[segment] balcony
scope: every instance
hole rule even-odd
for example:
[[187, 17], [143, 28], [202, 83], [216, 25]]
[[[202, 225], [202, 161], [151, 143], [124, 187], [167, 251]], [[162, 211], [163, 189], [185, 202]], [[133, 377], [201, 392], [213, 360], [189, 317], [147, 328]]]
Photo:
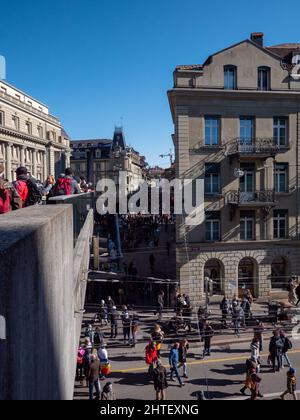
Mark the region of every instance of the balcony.
[[274, 190], [259, 191], [247, 192], [242, 192], [240, 190], [236, 191], [231, 191], [228, 195], [227, 201], [230, 206], [237, 207], [263, 207], [267, 208], [274, 207], [277, 205], [276, 199], [276, 195]]
[[245, 159], [253, 158], [251, 159], [266, 159], [270, 157], [275, 157], [279, 153], [282, 148], [271, 138], [244, 139], [238, 138], [228, 144], [227, 149], [227, 155], [231, 158], [237, 157], [240, 159], [246, 158]]

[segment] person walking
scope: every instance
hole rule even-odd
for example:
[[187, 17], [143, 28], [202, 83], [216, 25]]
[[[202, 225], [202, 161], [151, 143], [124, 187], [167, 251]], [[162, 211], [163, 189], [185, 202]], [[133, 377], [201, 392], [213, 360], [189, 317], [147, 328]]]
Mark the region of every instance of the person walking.
[[93, 328], [93, 327], [90, 323], [90, 326], [89, 324], [85, 331], [85, 336], [89, 338], [92, 345], [92, 347], [94, 347], [94, 343], [95, 331]]
[[73, 176], [73, 172], [71, 168], [66, 168], [65, 173], [60, 175], [56, 183], [52, 189], [50, 195], [53, 196], [66, 196], [78, 194], [81, 194], [81, 190], [79, 185]]
[[159, 359], [156, 363], [156, 367], [154, 368], [153, 373], [154, 388], [156, 392], [156, 401], [161, 401], [166, 400], [166, 391], [165, 393], [166, 388], [168, 388], [167, 376], [167, 372], [166, 368], [160, 363]]
[[260, 361], [260, 344], [258, 338], [254, 338], [252, 341], [250, 348], [251, 350], [251, 356], [252, 360], [254, 360], [257, 366], [257, 373], [261, 372], [260, 371], [261, 362]]
[[108, 309], [106, 304], [104, 300], [101, 300], [99, 312], [100, 325], [102, 326], [105, 325], [107, 326], [108, 324]]
[[252, 379], [252, 374], [253, 372], [257, 372], [257, 365], [254, 359], [252, 358], [246, 360], [246, 377], [244, 386], [240, 391], [242, 395], [246, 396], [246, 391], [248, 388], [251, 392], [252, 393], [253, 384]]
[[20, 207], [23, 208], [27, 207], [41, 203], [43, 195], [41, 189], [37, 185], [34, 179], [30, 176], [26, 167], [19, 167], [16, 171], [17, 180], [13, 182], [13, 186], [17, 192], [20, 199]]
[[100, 400], [101, 389], [99, 381], [100, 369], [100, 363], [97, 356], [96, 355], [92, 355], [92, 360], [90, 365], [88, 374], [89, 392], [89, 399], [93, 401], [94, 393], [94, 387], [96, 391], [96, 399]]
[[177, 378], [179, 382], [180, 387], [182, 387], [185, 385], [183, 381], [181, 379], [178, 371], [179, 355], [179, 347], [180, 345], [177, 341], [171, 349], [169, 357], [170, 369], [170, 380], [174, 382], [175, 381], [174, 377], [174, 373]]
[[291, 362], [288, 356], [288, 351], [293, 349], [293, 345], [291, 341], [287, 336], [284, 331], [280, 331], [280, 336], [283, 342], [282, 357], [282, 366], [280, 367], [284, 368], [284, 358], [289, 368], [290, 367], [291, 369], [292, 365]]
[[292, 395], [294, 400], [296, 401], [298, 398], [297, 399], [296, 388], [297, 380], [295, 374], [296, 376], [296, 371], [294, 368], [290, 368], [287, 373], [287, 387], [286, 391], [279, 397], [283, 400], [285, 400], [287, 395]]
[[152, 375], [154, 368], [154, 364], [157, 362], [158, 358], [157, 349], [155, 344], [151, 339], [145, 349], [145, 359], [146, 363], [149, 367], [148, 372], [151, 376]]
[[251, 312], [251, 305], [249, 300], [245, 297], [244, 298], [242, 302], [241, 307], [243, 309], [244, 313], [244, 326], [247, 326], [252, 313]]
[[189, 348], [189, 344], [187, 340], [185, 339], [180, 342], [179, 353], [179, 368], [183, 367], [183, 377], [186, 379], [188, 379], [187, 372], [187, 356]]
[[254, 339], [258, 339], [260, 345], [259, 349], [261, 353], [263, 350], [263, 341], [264, 325], [262, 321], [258, 320], [257, 320], [253, 330], [254, 332]]
[[214, 334], [214, 331], [209, 321], [207, 319], [204, 324], [203, 333], [204, 345], [203, 358], [206, 356], [210, 356], [211, 354], [211, 341]]
[[281, 371], [280, 370], [282, 366], [282, 355], [284, 344], [283, 340], [282, 339], [278, 330], [273, 331], [273, 336], [270, 341], [269, 348], [270, 358], [272, 365], [273, 372], [277, 372], [275, 367], [277, 361], [277, 371]]
[[257, 372], [253, 370], [251, 373], [251, 380], [252, 384], [251, 395], [251, 399], [252, 401], [257, 400], [258, 396], [260, 398], [264, 398], [260, 391], [260, 387], [262, 380], [262, 378], [258, 376]]
[[235, 334], [239, 337], [240, 336], [240, 332], [241, 324], [243, 323], [244, 319], [244, 311], [238, 302], [238, 304], [237, 305], [233, 305], [232, 317], [233, 321]]

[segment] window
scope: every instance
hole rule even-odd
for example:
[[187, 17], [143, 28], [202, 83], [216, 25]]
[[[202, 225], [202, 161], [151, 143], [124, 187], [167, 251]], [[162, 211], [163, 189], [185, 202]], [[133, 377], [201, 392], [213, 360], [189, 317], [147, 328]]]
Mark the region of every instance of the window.
[[0, 126], [4, 126], [5, 125], [4, 112], [2, 111], [0, 111]]
[[56, 137], [56, 133], [54, 130], [52, 133], [53, 141], [56, 141], [57, 135]]
[[20, 121], [19, 117], [15, 116], [12, 117], [12, 118], [14, 125], [15, 130], [18, 131], [20, 130]]
[[220, 213], [218, 212], [208, 212], [206, 213], [205, 232], [205, 240], [211, 242], [220, 241]]
[[274, 119], [273, 134], [274, 140], [279, 147], [282, 146], [286, 146], [287, 144], [287, 131], [288, 123], [287, 118], [283, 117], [275, 117]]
[[209, 164], [205, 164], [205, 194], [219, 194], [220, 192], [220, 166], [219, 164], [211, 163], [207, 163]]
[[273, 221], [274, 225], [274, 239], [283, 239], [287, 238], [287, 221], [288, 211], [286, 210], [275, 210], [274, 213], [274, 217]]
[[252, 117], [240, 117], [240, 142], [242, 146], [246, 148], [249, 147], [251, 148], [253, 146], [254, 134], [254, 118]]
[[27, 133], [31, 135], [32, 133], [32, 123], [28, 121], [26, 122], [27, 132]]
[[228, 66], [224, 66], [224, 89], [229, 90], [233, 90], [237, 89], [237, 71], [235, 66], [229, 65]]
[[243, 240], [254, 240], [255, 236], [254, 232], [255, 224], [255, 216], [254, 212], [241, 212], [240, 217], [240, 239]]
[[270, 90], [270, 68], [266, 67], [259, 67], [258, 70], [258, 90], [260, 90], [265, 91]]
[[208, 146], [215, 146], [219, 145], [220, 137], [220, 118], [218, 117], [205, 117], [205, 145]]
[[284, 193], [288, 191], [288, 164], [286, 163], [275, 163], [274, 176], [274, 187], [276, 192], [279, 193]]
[[255, 189], [255, 164], [248, 163], [250, 164], [241, 164], [240, 167], [243, 172], [244, 172], [244, 176], [240, 178], [240, 189], [242, 193], [253, 193]]
[[43, 138], [43, 127], [42, 126], [38, 126], [37, 128], [39, 137], [42, 138]]

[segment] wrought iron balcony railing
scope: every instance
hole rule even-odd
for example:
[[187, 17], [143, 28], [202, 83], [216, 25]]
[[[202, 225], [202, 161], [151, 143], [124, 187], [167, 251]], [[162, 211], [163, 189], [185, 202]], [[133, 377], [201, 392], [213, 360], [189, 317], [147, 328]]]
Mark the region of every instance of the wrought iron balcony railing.
[[276, 155], [282, 148], [275, 142], [273, 138], [265, 138], [247, 139], [237, 138], [232, 142], [228, 144], [227, 149], [227, 155], [230, 156], [239, 155], [244, 156], [271, 157]]
[[247, 192], [242, 192], [239, 190], [237, 191], [232, 191], [228, 194], [228, 198], [227, 200], [230, 205], [239, 206], [258, 206], [267, 207], [276, 205], [276, 194], [274, 190], [259, 191]]

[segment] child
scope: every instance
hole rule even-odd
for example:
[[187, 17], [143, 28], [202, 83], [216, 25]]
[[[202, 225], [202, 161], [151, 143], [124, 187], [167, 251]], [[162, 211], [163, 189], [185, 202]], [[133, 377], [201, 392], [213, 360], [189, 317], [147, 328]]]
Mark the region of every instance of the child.
[[291, 395], [293, 396], [294, 400], [297, 400], [296, 389], [296, 382], [297, 384], [295, 373], [296, 375], [296, 371], [294, 368], [290, 368], [288, 372], [287, 373], [287, 390], [281, 395], [281, 399], [284, 400], [285, 400], [286, 395], [290, 394]]

